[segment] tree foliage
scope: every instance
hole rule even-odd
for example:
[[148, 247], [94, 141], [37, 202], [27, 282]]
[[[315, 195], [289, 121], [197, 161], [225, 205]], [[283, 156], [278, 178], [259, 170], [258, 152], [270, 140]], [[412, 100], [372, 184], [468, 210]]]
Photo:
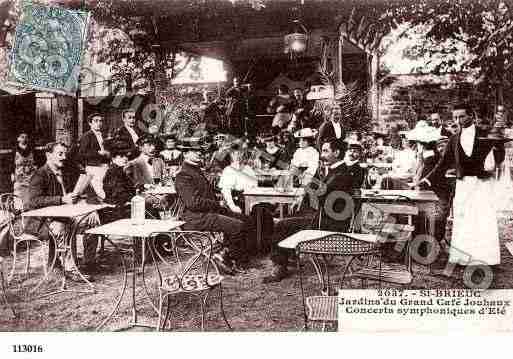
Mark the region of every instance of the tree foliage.
[[[164, 49], [161, 45], [161, 41], [156, 21], [152, 16], [134, 16], [134, 7], [137, 1], [131, 0], [97, 0], [91, 10], [96, 23], [96, 31], [92, 32], [92, 44], [99, 43], [92, 51], [98, 61], [109, 65], [114, 76], [125, 80], [129, 89], [149, 88], [154, 92], [162, 81], [166, 82], [175, 77], [187, 67], [189, 63], [195, 56], [176, 50]], [[193, 73], [198, 69], [192, 69]]]
[[[438, 55], [439, 61], [434, 71], [447, 72], [458, 66], [458, 70], [474, 71], [485, 79], [500, 86], [510, 86], [511, 80], [511, 66], [513, 62], [513, 11], [511, 2], [503, 0], [421, 0], [416, 2], [408, 1], [398, 1], [391, 4], [384, 17], [392, 20], [398, 24], [407, 23], [413, 27], [422, 26], [425, 33], [426, 40], [411, 49], [407, 56], [417, 56], [425, 52], [431, 57]], [[470, 55], [460, 64], [456, 61], [455, 55], [463, 45]]]

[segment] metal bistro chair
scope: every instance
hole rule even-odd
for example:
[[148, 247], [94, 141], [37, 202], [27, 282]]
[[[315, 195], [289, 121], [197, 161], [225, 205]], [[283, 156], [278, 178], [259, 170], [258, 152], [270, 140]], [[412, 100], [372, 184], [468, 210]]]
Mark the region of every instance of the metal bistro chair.
[[[182, 214], [185, 208], [184, 202], [177, 196], [172, 206], [167, 210], [160, 213], [161, 219], [171, 219], [182, 220]], [[212, 241], [214, 250], [215, 253], [219, 249], [223, 240], [223, 233], [219, 232], [212, 232], [202, 231], [204, 232], [197, 231], [197, 233], [201, 233], [210, 237]], [[172, 252], [173, 241], [168, 241], [167, 243], [161, 246], [161, 248], [170, 253]], [[156, 253], [159, 258], [163, 261], [165, 261], [160, 252], [158, 250]]]
[[[337, 322], [337, 297], [334, 288], [331, 287], [331, 280], [329, 271], [330, 263], [334, 257], [348, 257], [340, 279], [340, 288], [354, 259], [359, 257], [372, 255], [379, 252], [379, 246], [375, 243], [351, 238], [350, 234], [336, 233], [324, 237], [302, 241], [296, 247], [297, 265], [300, 281], [300, 286], [304, 312], [305, 329], [308, 329], [308, 322]], [[322, 290], [321, 295], [307, 296], [305, 294], [303, 268], [305, 266], [301, 264], [301, 259], [308, 255], [314, 262], [315, 268], [321, 280]]]
[[[7, 279], [7, 283], [10, 283], [14, 275], [18, 258], [18, 246], [24, 242], [26, 246], [26, 252], [25, 275], [28, 275], [30, 267], [31, 249], [30, 242], [39, 242], [42, 246], [45, 243], [37, 237], [31, 234], [25, 232], [24, 220], [22, 216], [23, 208], [23, 203], [21, 198], [11, 193], [6, 193], [1, 195], [0, 196], [0, 212], [7, 218], [10, 234], [13, 239], [13, 245], [12, 250], [13, 260], [11, 269]], [[47, 276], [47, 267], [43, 265], [44, 275]]]
[[[171, 296], [182, 295], [190, 295], [199, 298], [201, 310], [201, 331], [205, 329], [205, 314], [208, 298], [213, 290], [219, 289], [220, 311], [227, 326], [231, 331], [231, 327], [226, 317], [224, 310], [222, 298], [222, 285], [223, 277], [220, 273], [213, 259], [213, 243], [212, 238], [207, 232], [189, 231], [174, 231], [165, 233], [155, 233], [152, 238], [162, 235], [169, 236], [173, 245], [174, 261], [164, 262], [165, 269], [163, 270], [156, 266], [160, 283], [159, 290], [159, 316], [157, 324], [158, 331], [164, 329], [169, 318], [171, 303]], [[150, 239], [149, 243], [154, 246], [154, 241]], [[166, 305], [166, 314], [162, 313]], [[167, 305], [163, 304], [167, 298]], [[150, 253], [155, 253], [154, 248]]]
[[[381, 248], [388, 243], [393, 243], [396, 251], [404, 251], [404, 265], [398, 263], [382, 264], [382, 251], [379, 251], [379, 268], [376, 268], [371, 261], [367, 265], [352, 275], [364, 279], [369, 279], [404, 285], [410, 284], [413, 280], [412, 264], [410, 250], [410, 246], [415, 228], [413, 224], [415, 215], [416, 217], [419, 213], [418, 207], [413, 204], [404, 203], [405, 198], [393, 198], [377, 197], [378, 202], [367, 203], [363, 203], [359, 215], [361, 233], [373, 233], [377, 235], [377, 240]], [[406, 217], [406, 223], [398, 223], [398, 218]], [[381, 203], [382, 200], [392, 200], [392, 203]], [[403, 203], [398, 203], [401, 199]]]

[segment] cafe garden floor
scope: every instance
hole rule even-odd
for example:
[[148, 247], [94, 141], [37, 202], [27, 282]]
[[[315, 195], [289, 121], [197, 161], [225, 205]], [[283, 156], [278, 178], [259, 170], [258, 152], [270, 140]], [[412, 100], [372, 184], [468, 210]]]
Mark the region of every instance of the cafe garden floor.
[[[0, 307], [0, 331], [93, 331], [112, 309], [115, 302], [120, 295], [124, 276], [119, 260], [114, 258], [112, 250], [106, 245], [104, 260], [109, 264], [110, 269], [96, 276], [95, 280], [96, 293], [62, 293], [44, 297], [39, 297], [58, 288], [60, 283], [59, 272], [55, 271], [32, 295], [29, 291], [40, 277], [31, 274], [25, 279], [22, 274], [25, 257], [21, 252], [21, 262], [17, 265], [18, 271], [8, 288], [8, 299], [13, 304], [17, 317], [13, 318], [12, 314], [3, 303]], [[272, 264], [267, 254], [251, 260], [251, 265], [246, 273], [233, 276], [227, 276], [223, 282], [223, 301], [227, 317], [234, 331], [300, 331], [303, 327], [303, 311], [298, 276], [294, 268], [291, 276], [277, 283], [262, 284], [262, 278], [272, 272]], [[496, 289], [513, 288], [513, 257], [504, 244], [513, 240], [513, 228], [512, 213], [507, 212], [499, 216], [499, 225], [502, 262], [495, 274], [492, 287]], [[432, 272], [427, 266], [413, 264], [414, 280], [406, 289], [427, 289], [464, 288], [460, 272], [459, 276], [454, 272], [451, 277]], [[172, 330], [185, 331], [200, 331], [200, 313], [197, 299], [189, 297], [180, 297], [171, 313]], [[136, 285], [136, 297], [139, 318], [145, 323], [155, 325], [158, 317], [147, 296], [142, 285]], [[101, 330], [111, 331], [121, 327], [131, 315], [130, 292], [129, 284], [119, 309], [112, 319]], [[207, 313], [206, 331], [223, 331], [227, 329], [219, 312], [218, 297], [213, 293]], [[144, 270], [151, 298], [158, 298], [155, 282], [156, 270], [150, 265]], [[306, 287], [318, 286], [317, 277], [311, 266], [306, 269]], [[30, 265], [37, 270], [38, 262], [43, 260], [44, 251], [33, 250], [34, 254]], [[344, 283], [344, 288], [361, 288], [361, 280], [353, 279]], [[442, 254], [433, 265], [442, 268], [447, 259], [447, 254]], [[343, 258], [331, 263], [333, 273], [337, 272], [338, 267], [343, 268]], [[368, 288], [377, 288], [377, 282], [368, 281]], [[4, 267], [9, 268], [12, 259], [7, 259]], [[383, 287], [402, 287], [384, 283]], [[69, 288], [81, 285], [70, 282]], [[150, 331], [153, 329], [132, 329], [140, 331]], [[140, 273], [136, 278], [139, 283], [142, 279]], [[83, 248], [79, 242], [78, 248]]]

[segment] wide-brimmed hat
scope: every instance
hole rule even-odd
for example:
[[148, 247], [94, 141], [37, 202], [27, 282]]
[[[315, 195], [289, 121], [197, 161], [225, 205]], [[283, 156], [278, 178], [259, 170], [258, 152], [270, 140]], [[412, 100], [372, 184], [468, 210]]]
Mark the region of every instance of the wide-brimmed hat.
[[205, 138], [203, 137], [183, 137], [177, 147], [178, 148], [182, 150], [188, 150], [203, 151], [207, 150], [210, 145], [210, 144], [205, 142]]
[[124, 141], [117, 140], [111, 139], [106, 139], [103, 144], [105, 149], [110, 152], [112, 158], [119, 155], [125, 155], [129, 157], [129, 158], [133, 157], [133, 149], [130, 145], [130, 144]]
[[317, 130], [315, 129], [308, 128], [304, 128], [300, 130], [295, 132], [294, 135], [295, 138], [313, 138], [317, 136]]
[[437, 142], [441, 137], [440, 132], [438, 129], [431, 126], [425, 121], [419, 121], [413, 130], [409, 131], [407, 138], [410, 141], [414, 141], [424, 143], [428, 143]]

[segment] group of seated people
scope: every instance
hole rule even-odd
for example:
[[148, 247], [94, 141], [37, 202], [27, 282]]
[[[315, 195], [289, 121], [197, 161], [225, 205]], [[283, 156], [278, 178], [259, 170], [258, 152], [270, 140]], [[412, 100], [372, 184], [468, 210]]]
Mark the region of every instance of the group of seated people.
[[[156, 179], [162, 180], [166, 175], [166, 169], [172, 168], [176, 197], [169, 197], [167, 205], [178, 198], [185, 206], [181, 219], [185, 221], [184, 230], [223, 232], [224, 249], [213, 257], [222, 270], [231, 274], [243, 271], [254, 248], [256, 229], [255, 207], [249, 216], [245, 214], [242, 194], [246, 189], [258, 186], [260, 173], [269, 169], [286, 170], [295, 180], [295, 185], [305, 188], [305, 195], [297, 200], [295, 216], [274, 222], [275, 208], [270, 205], [262, 205], [264, 236], [271, 245], [275, 270], [264, 282], [279, 281], [287, 276], [288, 253], [277, 248], [277, 242], [302, 229], [315, 228], [344, 232], [348, 230], [352, 213], [335, 220], [325, 213], [325, 202], [330, 193], [341, 192], [350, 196], [361, 188], [375, 188], [376, 182], [371, 181], [374, 168], [363, 159], [364, 149], [357, 136], [340, 137], [344, 131], [332, 125], [331, 134], [325, 127], [322, 133], [308, 127], [300, 129], [292, 134], [287, 131], [263, 136], [260, 142], [252, 143], [246, 139], [231, 141], [224, 135], [217, 136], [215, 145], [204, 143], [200, 137], [177, 140], [174, 136], [163, 137], [163, 142], [155, 133], [141, 134], [134, 129], [134, 111], [126, 111], [123, 116], [125, 126], [117, 130], [111, 140], [103, 141], [98, 133], [101, 129], [102, 115], [94, 114], [89, 117], [90, 129], [82, 138], [80, 152], [84, 160], [85, 172], [93, 178], [91, 185], [102, 200], [115, 207], [105, 212], [91, 215], [81, 222], [81, 226], [92, 226], [130, 216], [129, 202], [139, 188], [142, 192], [145, 186], [155, 184]], [[65, 203], [77, 203], [80, 195], [73, 190], [76, 180], [66, 169], [67, 146], [61, 143], [50, 143], [46, 148], [46, 164], [36, 171], [31, 180], [26, 210]], [[410, 172], [409, 189], [436, 165], [444, 140], [432, 126], [420, 123], [403, 141], [405, 148], [394, 158], [392, 174], [404, 170], [401, 166], [405, 163], [416, 169]], [[80, 272], [91, 275], [101, 270], [95, 259], [97, 240], [93, 235], [84, 238], [84, 255]], [[441, 200], [441, 206], [446, 214], [449, 204], [449, 189], [447, 183], [435, 183], [432, 187]], [[71, 224], [55, 219], [48, 227], [54, 237], [62, 238]], [[342, 196], [329, 204], [335, 213], [344, 212], [348, 196]], [[404, 178], [392, 175], [380, 182], [389, 188], [404, 185]], [[38, 235], [44, 235], [40, 220], [28, 227]], [[147, 196], [147, 207], [158, 217], [155, 200]], [[331, 122], [339, 124], [340, 112], [333, 108]], [[101, 186], [92, 182], [98, 177], [102, 178]], [[416, 143], [416, 153], [410, 146]], [[217, 179], [212, 181], [212, 171]]]

